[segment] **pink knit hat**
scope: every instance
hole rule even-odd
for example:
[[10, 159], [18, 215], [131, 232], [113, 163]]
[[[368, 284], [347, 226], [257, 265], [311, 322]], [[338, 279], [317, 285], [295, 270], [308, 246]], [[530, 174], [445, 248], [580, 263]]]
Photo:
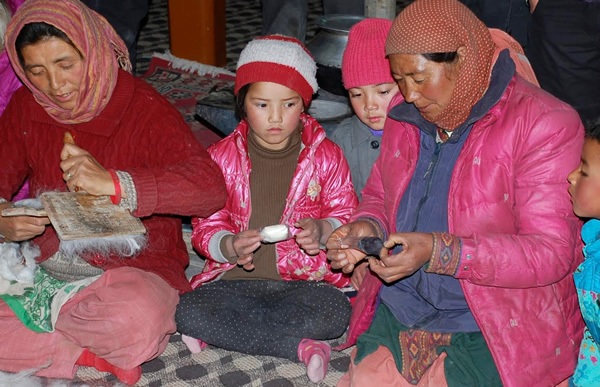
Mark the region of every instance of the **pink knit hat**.
[[245, 85], [256, 82], [271, 82], [283, 85], [297, 92], [303, 100], [305, 107], [309, 105], [313, 95], [318, 89], [316, 77], [316, 64], [310, 53], [300, 41], [294, 38], [282, 35], [269, 35], [254, 39], [242, 50], [237, 65], [234, 92], [237, 96], [238, 91]]
[[385, 48], [386, 39], [392, 25], [392, 21], [387, 19], [379, 18], [368, 18], [359, 22], [352, 27], [349, 32], [347, 45], [344, 52], [342, 60], [342, 76], [345, 89], [356, 87], [386, 83], [393, 83], [394, 81], [391, 75], [389, 63], [386, 57]]

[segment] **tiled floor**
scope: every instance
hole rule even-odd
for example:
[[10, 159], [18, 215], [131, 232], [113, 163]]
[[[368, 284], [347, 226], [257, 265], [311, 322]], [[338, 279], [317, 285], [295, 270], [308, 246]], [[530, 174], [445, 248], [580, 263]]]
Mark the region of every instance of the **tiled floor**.
[[[234, 70], [239, 54], [250, 39], [261, 34], [262, 21], [260, 0], [226, 0], [226, 21], [227, 69]], [[137, 65], [136, 74], [143, 74], [147, 68], [150, 59], [154, 52], [163, 52], [169, 48], [168, 11], [168, 0], [151, 0], [151, 4], [147, 22], [141, 30], [138, 45]], [[312, 38], [317, 30], [317, 22], [322, 12], [321, 0], [308, 0], [309, 10], [309, 15], [307, 27], [307, 41]]]

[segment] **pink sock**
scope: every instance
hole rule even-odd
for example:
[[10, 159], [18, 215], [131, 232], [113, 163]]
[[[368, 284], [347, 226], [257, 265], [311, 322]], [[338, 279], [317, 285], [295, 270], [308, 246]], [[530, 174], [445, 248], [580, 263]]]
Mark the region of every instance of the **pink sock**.
[[186, 345], [190, 352], [194, 353], [200, 353], [203, 348], [207, 347], [206, 343], [198, 339], [193, 338], [189, 336], [185, 335], [181, 335], [182, 340]]
[[307, 367], [307, 375], [312, 382], [317, 383], [324, 379], [327, 373], [329, 363], [331, 354], [331, 348], [329, 344], [325, 342], [311, 339], [303, 339], [298, 346], [298, 357]]

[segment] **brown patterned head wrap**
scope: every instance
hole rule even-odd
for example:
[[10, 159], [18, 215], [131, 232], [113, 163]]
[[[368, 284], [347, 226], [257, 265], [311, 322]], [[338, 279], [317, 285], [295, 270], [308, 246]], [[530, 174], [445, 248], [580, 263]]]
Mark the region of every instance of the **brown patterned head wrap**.
[[[130, 72], [131, 67], [126, 46], [108, 22], [101, 16], [87, 7], [77, 0], [27, 0], [15, 14], [8, 25], [6, 35], [6, 49], [16, 73], [33, 94], [36, 100], [56, 121], [66, 124], [80, 123], [89, 121], [101, 113], [109, 101], [117, 81], [117, 74], [119, 66]], [[83, 56], [84, 72], [79, 92], [79, 99], [73, 110], [67, 110], [58, 106], [28, 80], [19, 61], [15, 45], [16, 40], [23, 27], [28, 23], [43, 22], [51, 25], [64, 32]]]
[[495, 47], [488, 29], [467, 7], [455, 0], [417, 0], [406, 8], [396, 17], [386, 41], [386, 54], [417, 54], [455, 52], [461, 46], [466, 46], [466, 54], [461, 67], [449, 105], [432, 121], [441, 128], [448, 130], [453, 130], [467, 119], [474, 105], [481, 99], [488, 87]]

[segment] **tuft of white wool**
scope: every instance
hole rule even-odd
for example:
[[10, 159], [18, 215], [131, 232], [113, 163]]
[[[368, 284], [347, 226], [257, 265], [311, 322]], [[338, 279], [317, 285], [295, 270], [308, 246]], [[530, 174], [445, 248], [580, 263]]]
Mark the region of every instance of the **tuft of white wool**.
[[173, 55], [167, 50], [165, 53], [154, 53], [153, 56], [170, 62], [170, 66], [175, 69], [180, 69], [187, 72], [192, 73], [196, 73], [201, 76], [205, 75], [216, 76], [220, 74], [235, 75], [235, 74], [223, 68], [212, 66], [189, 60], [180, 58]]
[[41, 379], [33, 376], [36, 370], [28, 370], [17, 373], [0, 372], [0, 386], [23, 387], [39, 387], [43, 386]]
[[0, 243], [0, 278], [7, 281], [14, 281], [22, 283], [32, 283], [35, 275], [36, 264], [35, 259], [40, 256], [40, 251], [37, 246], [29, 242], [18, 243], [10, 242]]
[[[0, 372], [0, 386], [21, 387], [65, 387], [74, 386], [73, 381], [64, 379], [47, 379], [34, 376], [34, 374], [45, 367], [40, 367], [42, 368], [22, 371], [18, 373]], [[90, 386], [87, 384], [76, 384], [80, 387], [85, 387]], [[121, 386], [125, 386], [120, 383], [116, 383], [113, 387]]]
[[16, 207], [28, 207], [36, 209], [36, 210], [40, 210], [44, 208], [44, 207], [40, 198], [30, 198], [26, 199], [23, 199], [15, 202], [12, 204]]
[[60, 242], [60, 251], [67, 256], [80, 256], [83, 254], [96, 253], [104, 256], [108, 256], [112, 255], [126, 258], [135, 256], [138, 253], [146, 246], [147, 240], [146, 235], [127, 235], [123, 236], [118, 236], [95, 238], [84, 238], [76, 240], [64, 241]]

